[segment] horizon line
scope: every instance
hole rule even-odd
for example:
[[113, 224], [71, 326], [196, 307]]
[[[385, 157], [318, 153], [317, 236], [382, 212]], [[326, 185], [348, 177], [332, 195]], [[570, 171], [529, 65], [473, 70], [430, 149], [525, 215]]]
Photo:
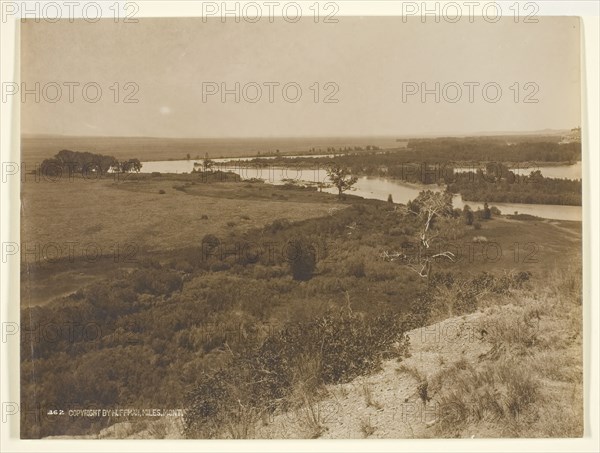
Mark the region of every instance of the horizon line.
[[485, 131], [466, 133], [435, 132], [419, 134], [405, 134], [393, 135], [389, 134], [377, 135], [307, 135], [285, 136], [237, 136], [227, 137], [205, 136], [201, 137], [185, 136], [155, 136], [133, 135], [76, 135], [41, 133], [24, 133], [20, 134], [20, 138], [44, 138], [49, 137], [72, 138], [113, 138], [161, 139], [184, 140], [235, 140], [286, 139], [353, 139], [386, 138], [405, 139], [425, 137], [467, 137], [490, 136], [513, 135], [526, 135], [558, 133], [566, 131], [571, 131], [573, 128], [566, 127], [558, 129], [527, 130], [515, 131]]

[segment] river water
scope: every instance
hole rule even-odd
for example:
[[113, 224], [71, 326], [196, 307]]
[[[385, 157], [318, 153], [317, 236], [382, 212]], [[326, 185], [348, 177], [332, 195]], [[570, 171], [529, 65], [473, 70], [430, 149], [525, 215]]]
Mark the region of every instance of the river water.
[[[328, 179], [325, 170], [321, 168], [309, 169], [305, 168], [257, 167], [252, 165], [234, 164], [231, 159], [213, 159], [216, 164], [215, 168], [224, 171], [230, 171], [240, 175], [244, 179], [257, 178], [262, 179], [267, 183], [278, 185], [284, 184], [290, 180], [308, 184], [327, 183]], [[432, 185], [428, 186], [403, 182], [398, 180], [381, 177], [360, 177], [350, 194], [372, 199], [387, 200], [391, 193], [394, 202], [404, 204], [416, 198], [420, 191], [427, 189], [438, 191], [444, 190], [441, 186]], [[493, 203], [489, 206], [496, 206], [504, 214], [529, 214], [548, 219], [582, 221], [582, 206], [571, 206], [513, 203]], [[194, 165], [194, 160], [173, 161], [155, 161], [143, 162], [141, 173], [157, 172], [166, 173], [189, 173], [195, 168], [202, 168]], [[545, 177], [574, 179], [581, 179], [581, 161], [573, 165], [568, 165], [548, 167], [533, 167], [514, 169], [516, 173], [526, 174], [534, 170], [540, 170]], [[475, 210], [479, 207], [483, 208], [483, 203], [477, 202], [464, 202], [459, 194], [453, 197], [453, 207], [462, 209], [466, 203]], [[336, 188], [323, 188], [323, 192], [338, 193]], [[254, 158], [244, 158], [235, 160], [246, 161]]]

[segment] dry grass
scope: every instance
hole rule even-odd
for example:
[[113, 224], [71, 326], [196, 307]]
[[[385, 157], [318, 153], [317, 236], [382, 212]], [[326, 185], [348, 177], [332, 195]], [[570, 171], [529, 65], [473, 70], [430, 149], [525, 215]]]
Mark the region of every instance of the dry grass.
[[239, 409], [235, 416], [228, 419], [226, 423], [226, 431], [232, 439], [249, 439], [254, 437], [256, 424], [261, 418], [261, 414], [254, 408], [243, 405], [239, 402]]
[[490, 346], [476, 363], [457, 362], [448, 368], [441, 371], [432, 379], [432, 387], [436, 388], [437, 419], [432, 434], [436, 437], [498, 436], [503, 437], [577, 437], [583, 434], [582, 372], [581, 337], [582, 332], [581, 285], [577, 282], [578, 268], [575, 264], [571, 270], [560, 277], [556, 276], [551, 285], [536, 285], [532, 290], [516, 292], [499, 301], [500, 306], [487, 310], [480, 320], [480, 329], [485, 332], [485, 340]]
[[362, 390], [365, 401], [367, 407], [371, 407], [377, 410], [382, 409], [383, 405], [378, 401], [374, 398], [372, 389], [370, 384], [363, 382], [362, 386]]
[[360, 422], [360, 428], [364, 438], [368, 438], [369, 437], [373, 434], [375, 433], [376, 429], [372, 424], [370, 419], [366, 418], [362, 418]]
[[[285, 190], [288, 199], [284, 202], [270, 200], [270, 192], [284, 192], [281, 188], [265, 185], [247, 186], [237, 182], [206, 184], [199, 182], [184, 191], [171, 190], [174, 181], [167, 175], [157, 178], [149, 177], [140, 181], [130, 180], [116, 183], [110, 178], [92, 181], [79, 178], [49, 182], [28, 182], [22, 185], [22, 194], [25, 201], [23, 212], [23, 239], [36, 243], [73, 241], [79, 243], [96, 242], [106, 244], [129, 242], [137, 243], [143, 250], [167, 250], [185, 247], [192, 243], [199, 243], [205, 234], [221, 234], [228, 222], [234, 222], [240, 230], [266, 225], [276, 218], [287, 218], [290, 222], [325, 215], [332, 206], [327, 195], [314, 193], [311, 202], [301, 191]], [[269, 192], [263, 200], [258, 194], [263, 191]], [[166, 195], [159, 195], [158, 190], [166, 190]], [[202, 216], [208, 216], [210, 222], [203, 221]], [[77, 213], [75, 218], [68, 213]], [[239, 197], [246, 198], [241, 203]]]
[[[52, 268], [50, 274], [39, 273], [29, 281], [30, 287], [27, 303], [33, 305], [45, 303], [55, 297], [73, 292], [85, 284], [105, 278], [114, 267], [133, 266], [147, 254], [181, 249], [200, 244], [204, 235], [213, 234], [225, 242], [231, 233], [239, 234], [256, 227], [262, 227], [277, 218], [287, 218], [290, 222], [328, 215], [328, 210], [338, 201], [326, 194], [310, 193], [260, 184], [248, 186], [236, 182], [208, 184], [197, 183], [185, 191], [171, 190], [174, 183], [182, 184], [194, 176], [175, 176], [164, 175], [158, 178], [146, 177], [141, 181], [129, 180], [117, 183], [110, 177], [98, 180], [61, 179], [56, 182], [28, 180], [22, 186], [23, 209], [22, 214], [21, 241], [27, 244], [27, 249], [35, 251], [23, 258], [29, 261], [37, 260]], [[66, 257], [67, 263], [48, 263], [47, 258]], [[272, 193], [285, 193], [286, 201], [273, 201]], [[106, 260], [93, 260], [96, 250], [107, 256]], [[163, 189], [167, 194], [158, 194]]]
[[528, 369], [514, 361], [504, 361], [497, 363], [487, 364], [483, 367], [477, 368], [470, 366], [463, 370], [455, 368], [453, 376], [448, 376], [449, 382], [445, 382], [438, 400], [438, 420], [435, 431], [440, 437], [452, 437], [447, 434], [458, 434], [482, 422], [496, 424], [498, 429], [511, 434], [517, 435], [521, 423], [530, 416], [531, 406], [539, 402], [539, 385]]
[[306, 438], [313, 439], [319, 438], [325, 430], [323, 416], [319, 402], [307, 395], [305, 395], [303, 406], [300, 409], [300, 420], [306, 431]]

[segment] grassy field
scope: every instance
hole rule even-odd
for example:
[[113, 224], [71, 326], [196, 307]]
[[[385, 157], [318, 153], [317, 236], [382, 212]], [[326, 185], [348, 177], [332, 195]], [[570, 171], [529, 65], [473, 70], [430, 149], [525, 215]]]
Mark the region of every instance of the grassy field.
[[[483, 223], [481, 230], [468, 230], [464, 238], [450, 243], [449, 251], [456, 244], [460, 253], [461, 259], [451, 266], [458, 267], [463, 271], [476, 272], [483, 270], [491, 271], [500, 269], [538, 272], [543, 269], [561, 267], [564, 262], [565, 257], [570, 256], [581, 248], [581, 223], [573, 221], [559, 221], [542, 219], [525, 221], [513, 220], [501, 217]], [[485, 238], [486, 242], [477, 242], [478, 238]]]
[[292, 222], [327, 215], [330, 211], [344, 207], [331, 195], [259, 184], [250, 184], [231, 182], [205, 185], [192, 176], [168, 176], [154, 177], [141, 175], [136, 179], [117, 182], [110, 178], [97, 180], [63, 179], [54, 182], [30, 180], [21, 186], [23, 200], [21, 242], [29, 253], [22, 259], [31, 264], [29, 272], [36, 272], [35, 278], [25, 278], [29, 288], [28, 305], [37, 305], [60, 295], [74, 291], [82, 285], [103, 278], [116, 267], [130, 267], [148, 255], [200, 245], [203, 237], [210, 233], [222, 238], [242, 233], [252, 228], [261, 227], [278, 218], [285, 218]]

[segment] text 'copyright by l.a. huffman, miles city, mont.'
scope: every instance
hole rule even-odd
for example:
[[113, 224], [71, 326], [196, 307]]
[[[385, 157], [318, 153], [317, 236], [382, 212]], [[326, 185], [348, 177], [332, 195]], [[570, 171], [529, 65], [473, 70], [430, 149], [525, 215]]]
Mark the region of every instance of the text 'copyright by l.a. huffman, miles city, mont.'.
[[122, 408], [116, 409], [108, 408], [104, 409], [100, 408], [91, 408], [89, 409], [71, 409], [67, 410], [53, 409], [48, 411], [47, 415], [65, 416], [74, 417], [183, 417], [185, 411], [182, 409], [146, 408]]

